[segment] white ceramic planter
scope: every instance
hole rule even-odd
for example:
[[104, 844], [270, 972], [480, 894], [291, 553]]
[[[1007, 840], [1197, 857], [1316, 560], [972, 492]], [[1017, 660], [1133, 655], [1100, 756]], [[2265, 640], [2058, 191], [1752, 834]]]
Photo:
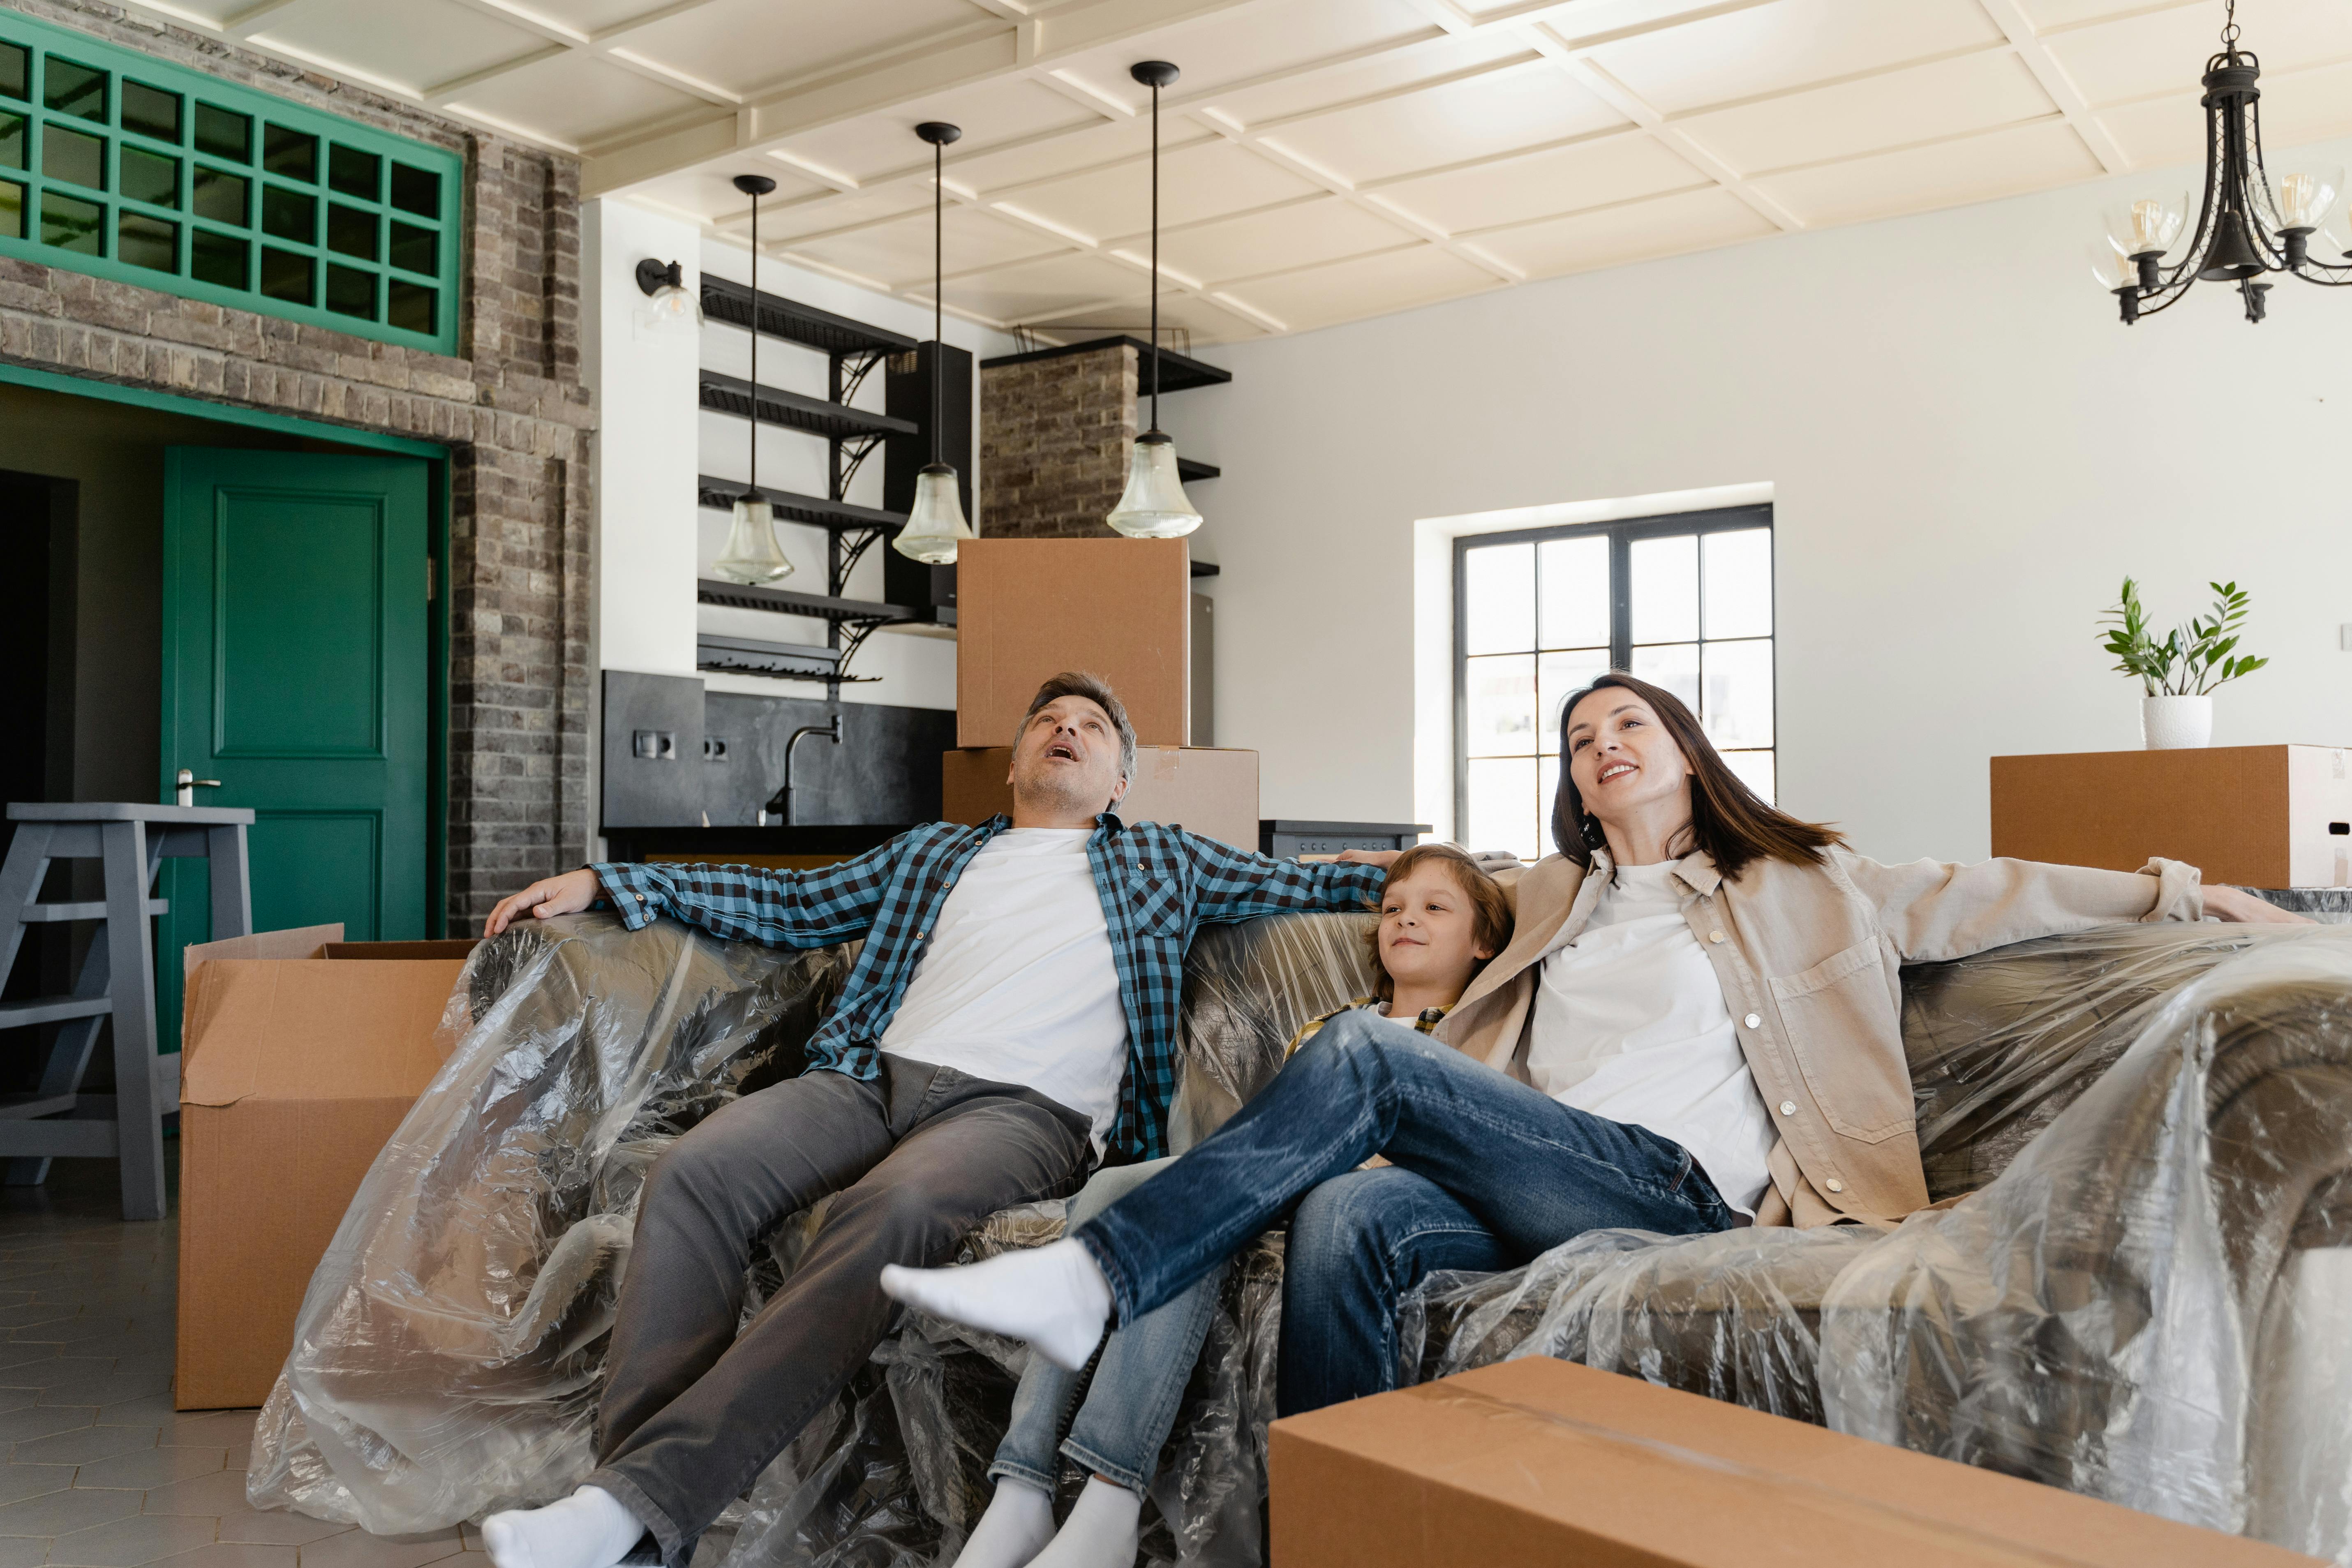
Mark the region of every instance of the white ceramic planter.
[[2142, 730], [2147, 750], [2201, 748], [2210, 744], [2212, 719], [2212, 698], [2209, 695], [2166, 695], [2143, 698]]

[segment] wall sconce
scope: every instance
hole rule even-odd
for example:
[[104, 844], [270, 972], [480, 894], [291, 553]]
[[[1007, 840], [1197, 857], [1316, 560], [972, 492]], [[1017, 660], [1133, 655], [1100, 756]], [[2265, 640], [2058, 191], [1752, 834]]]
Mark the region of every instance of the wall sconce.
[[634, 275], [639, 289], [651, 299], [651, 310], [658, 319], [666, 322], [690, 321], [698, 328], [703, 322], [703, 312], [696, 295], [684, 286], [682, 264], [677, 261], [666, 263], [648, 258], [638, 262]]

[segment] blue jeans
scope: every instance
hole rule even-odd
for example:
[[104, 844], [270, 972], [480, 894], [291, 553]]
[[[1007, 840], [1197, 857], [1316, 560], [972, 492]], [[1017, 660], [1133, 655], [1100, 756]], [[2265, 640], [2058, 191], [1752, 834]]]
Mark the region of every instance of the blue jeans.
[[[1033, 1353], [1016, 1391], [1011, 1422], [988, 1472], [992, 1478], [1013, 1477], [1054, 1494], [1060, 1474], [1055, 1439], [1075, 1397], [1085, 1396], [1058, 1454], [1140, 1495], [1150, 1484], [1210, 1325], [1223, 1272], [1222, 1262], [1171, 1300], [1108, 1336], [1091, 1383]], [[1098, 1171], [1069, 1205], [1068, 1221], [1075, 1228], [1174, 1163], [1163, 1159]]]
[[[1289, 1412], [1394, 1384], [1394, 1300], [1432, 1267], [1511, 1268], [1590, 1229], [1624, 1227], [1679, 1236], [1728, 1229], [1736, 1217], [1686, 1150], [1648, 1131], [1574, 1110], [1402, 1025], [1354, 1011], [1327, 1024], [1244, 1110], [1167, 1172], [1074, 1231], [1104, 1271], [1121, 1325], [1138, 1321], [1204, 1278], [1296, 1204], [1299, 1212], [1286, 1268], [1301, 1276], [1286, 1289], [1283, 1380]], [[1386, 1156], [1394, 1170], [1353, 1171], [1374, 1152]]]

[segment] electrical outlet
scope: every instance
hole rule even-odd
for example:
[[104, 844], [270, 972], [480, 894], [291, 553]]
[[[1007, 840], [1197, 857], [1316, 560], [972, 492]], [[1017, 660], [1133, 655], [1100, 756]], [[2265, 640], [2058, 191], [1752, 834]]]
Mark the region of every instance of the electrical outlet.
[[726, 737], [706, 736], [703, 744], [703, 754], [706, 761], [716, 762], [725, 762], [729, 752], [729, 742]]
[[676, 760], [677, 754], [676, 733], [672, 731], [637, 730], [633, 732], [633, 753], [635, 758], [645, 760]]

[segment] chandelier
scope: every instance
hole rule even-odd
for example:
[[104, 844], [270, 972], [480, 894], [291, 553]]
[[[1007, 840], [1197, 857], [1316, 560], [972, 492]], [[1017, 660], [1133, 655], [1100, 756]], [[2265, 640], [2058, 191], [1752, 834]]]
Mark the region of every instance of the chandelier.
[[2322, 286], [2352, 286], [2352, 253], [2324, 226], [2345, 191], [2343, 166], [2310, 167], [2273, 179], [2265, 167], [2261, 139], [2257, 55], [2240, 47], [2234, 0], [2230, 0], [2221, 51], [2210, 58], [2203, 79], [2208, 142], [2201, 205], [2184, 255], [2169, 267], [2164, 261], [2187, 224], [2188, 195], [2135, 199], [2107, 209], [2105, 241], [2093, 247], [2094, 272], [2101, 286], [2116, 298], [2126, 324], [2171, 306], [2200, 280], [2236, 283], [2249, 323], [2264, 320], [2268, 273], [2284, 272]]

